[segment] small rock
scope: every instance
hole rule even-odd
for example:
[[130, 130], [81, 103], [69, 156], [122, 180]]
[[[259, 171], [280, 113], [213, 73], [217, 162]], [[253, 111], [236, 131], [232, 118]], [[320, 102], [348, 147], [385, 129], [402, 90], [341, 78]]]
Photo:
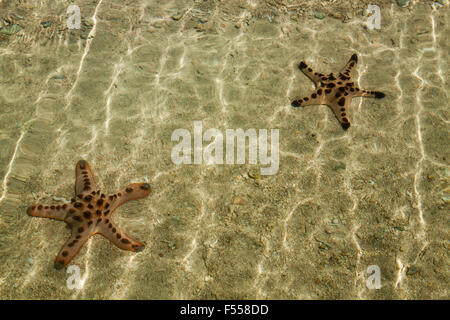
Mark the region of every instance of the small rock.
[[41, 22], [41, 24], [40, 24], [43, 28], [47, 28], [51, 26], [51, 23], [46, 21], [45, 22]]
[[401, 7], [407, 7], [409, 4], [410, 0], [396, 0], [398, 6], [399, 5]]
[[173, 20], [177, 21], [181, 19], [183, 15], [181, 13], [177, 13], [179, 14], [176, 14], [171, 17]]
[[325, 15], [324, 13], [320, 12], [315, 12], [314, 15], [314, 17], [321, 20], [322, 19], [324, 19]]

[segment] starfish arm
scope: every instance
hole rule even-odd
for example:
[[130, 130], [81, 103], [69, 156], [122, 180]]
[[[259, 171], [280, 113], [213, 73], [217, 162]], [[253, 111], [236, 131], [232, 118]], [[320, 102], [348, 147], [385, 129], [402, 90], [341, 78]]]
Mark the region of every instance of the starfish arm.
[[299, 65], [299, 69], [306, 75], [318, 86], [321, 78], [324, 75], [316, 72], [303, 61], [301, 61]]
[[119, 206], [124, 203], [131, 200], [139, 199], [147, 197], [151, 191], [150, 185], [147, 183], [134, 183], [127, 186], [127, 187], [115, 194], [111, 195], [106, 199], [109, 204], [109, 209], [111, 213]]
[[76, 173], [75, 194], [77, 195], [89, 193], [93, 190], [97, 190], [97, 189], [90, 165], [84, 160], [79, 160], [76, 166]]
[[55, 260], [54, 266], [56, 269], [60, 269], [63, 267], [68, 265], [71, 261], [77, 254], [86, 241], [95, 233], [93, 232], [94, 228], [92, 225], [90, 228], [82, 227], [73, 228], [71, 236], [62, 247], [59, 252]]
[[144, 243], [134, 240], [128, 236], [121, 230], [111, 221], [111, 220], [107, 219], [102, 221], [98, 227], [98, 233], [101, 234], [115, 245], [120, 248], [125, 250], [134, 251], [139, 251], [143, 250], [145, 246]]
[[348, 77], [349, 77], [349, 75], [356, 65], [358, 61], [358, 58], [356, 54], [353, 54], [350, 59], [345, 66], [340, 72], [340, 74], [342, 74]]
[[343, 97], [342, 96], [333, 100], [329, 103], [327, 104], [333, 111], [336, 117], [340, 123], [343, 129], [346, 130], [350, 127], [350, 122], [348, 114], [348, 107], [352, 100], [351, 96], [347, 96]]
[[67, 216], [71, 206], [67, 204], [59, 205], [46, 205], [36, 204], [38, 205], [33, 205], [27, 208], [27, 214], [31, 216], [39, 217], [48, 218], [54, 219], [62, 221], [66, 221]]
[[353, 96], [358, 97], [368, 97], [380, 99], [385, 97], [385, 94], [381, 92], [377, 91], [369, 91], [361, 89], [360, 89], [356, 92], [355, 92]]

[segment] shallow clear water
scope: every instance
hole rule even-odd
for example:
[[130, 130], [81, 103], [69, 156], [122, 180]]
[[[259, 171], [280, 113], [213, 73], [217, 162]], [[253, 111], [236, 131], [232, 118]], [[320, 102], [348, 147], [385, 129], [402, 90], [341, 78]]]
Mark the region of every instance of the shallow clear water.
[[[407, 9], [387, 1], [372, 1], [381, 8], [381, 28], [370, 31], [365, 27], [367, 1], [329, 2], [277, 1], [275, 6], [263, 1], [200, 2], [196, 1], [135, 1], [123, 6], [122, 1], [79, 1], [82, 19], [81, 30], [67, 30], [65, 1], [29, 1], [15, 5], [3, 3], [3, 21], [0, 44], [0, 297], [4, 299], [123, 299], [325, 299], [429, 299], [449, 297], [448, 245], [449, 163], [448, 5], [441, 6], [432, 1], [412, 1]], [[53, 267], [54, 259], [70, 233], [63, 222], [29, 217], [25, 209], [33, 203], [61, 204], [73, 197], [75, 163], [81, 158], [90, 162], [99, 187], [106, 192], [115, 192], [131, 182], [150, 182], [153, 192], [149, 197], [122, 205], [114, 214], [114, 220], [132, 237], [146, 243], [145, 251], [135, 253], [118, 249], [98, 234], [90, 239], [70, 264], [80, 268], [80, 289], [71, 289], [66, 285], [71, 274]], [[261, 164], [174, 164], [170, 156], [176, 143], [170, 139], [175, 129], [186, 129], [193, 135], [194, 121], [201, 121], [204, 130], [215, 128], [225, 135], [226, 129], [279, 129], [279, 171], [273, 175], [260, 175]], [[345, 132], [327, 106], [290, 107], [291, 100], [310, 94], [315, 85], [296, 67], [302, 59], [321, 73], [339, 72], [354, 52], [360, 57], [354, 78], [361, 88], [386, 92], [385, 99], [354, 98], [350, 107], [352, 126]], [[377, 265], [381, 274], [379, 289], [369, 289], [367, 267]]]

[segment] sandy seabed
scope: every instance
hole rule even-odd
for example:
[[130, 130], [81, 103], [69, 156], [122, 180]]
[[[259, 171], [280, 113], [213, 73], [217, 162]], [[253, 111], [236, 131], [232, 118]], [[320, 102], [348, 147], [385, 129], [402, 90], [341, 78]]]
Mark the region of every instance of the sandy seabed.
[[[0, 195], [0, 299], [449, 299], [449, 130], [448, 5], [433, 1], [412, 1], [404, 9], [392, 1], [163, 1], [78, 1], [82, 19], [80, 30], [69, 30], [66, 25], [67, 1], [0, 1]], [[70, 274], [52, 267], [57, 253], [70, 234], [62, 222], [28, 217], [25, 208], [34, 203], [61, 204], [73, 197], [75, 163], [82, 158], [91, 163], [99, 188], [111, 193], [133, 181], [148, 181], [154, 191], [148, 198], [127, 203], [118, 209], [113, 218], [129, 235], [147, 244], [140, 254], [121, 250], [100, 236], [91, 237], [71, 263], [81, 270], [81, 289], [71, 289], [66, 285]], [[192, 133], [194, 121], [201, 121], [204, 129], [279, 129], [280, 168], [275, 175], [259, 175], [261, 164], [175, 165], [171, 159], [173, 131], [182, 127]], [[310, 94], [315, 85], [296, 68], [302, 59], [322, 73], [338, 72], [355, 52], [359, 57], [355, 80], [361, 88], [386, 92], [385, 99], [354, 98], [350, 108], [351, 128], [344, 132], [328, 106], [290, 107], [291, 100]], [[381, 29], [369, 30], [366, 25], [368, 4], [380, 6]], [[369, 290], [367, 268], [379, 266], [381, 288]]]

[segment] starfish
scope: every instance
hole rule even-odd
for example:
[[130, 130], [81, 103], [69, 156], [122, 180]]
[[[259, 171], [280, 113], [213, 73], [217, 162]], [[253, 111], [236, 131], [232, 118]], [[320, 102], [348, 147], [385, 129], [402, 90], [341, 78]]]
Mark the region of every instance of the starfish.
[[316, 90], [311, 96], [296, 100], [292, 102], [292, 106], [296, 107], [312, 105], [320, 105], [324, 104], [329, 106], [333, 111], [344, 130], [347, 130], [350, 126], [348, 107], [353, 97], [371, 97], [379, 99], [385, 97], [384, 93], [377, 91], [369, 91], [361, 89], [355, 86], [350, 73], [357, 64], [358, 58], [356, 54], [353, 54], [345, 66], [336, 78], [331, 72], [328, 76], [315, 72], [305, 62], [301, 61], [298, 68], [309, 77], [316, 84]]
[[45, 205], [39, 204], [30, 206], [27, 210], [27, 214], [31, 216], [41, 217], [54, 219], [66, 222], [71, 229], [71, 236], [63, 246], [57, 256], [54, 265], [55, 269], [60, 269], [68, 264], [75, 256], [86, 241], [92, 236], [98, 233], [105, 237], [121, 249], [133, 251], [141, 251], [144, 247], [143, 243], [133, 240], [117, 227], [111, 219], [111, 215], [118, 206], [130, 200], [145, 198], [149, 195], [151, 189], [149, 183], [132, 183], [118, 193], [106, 196], [97, 189], [90, 166], [85, 160], [79, 160], [76, 166], [76, 173], [75, 192], [77, 200], [71, 198], [71, 204], [67, 203], [62, 205]]

